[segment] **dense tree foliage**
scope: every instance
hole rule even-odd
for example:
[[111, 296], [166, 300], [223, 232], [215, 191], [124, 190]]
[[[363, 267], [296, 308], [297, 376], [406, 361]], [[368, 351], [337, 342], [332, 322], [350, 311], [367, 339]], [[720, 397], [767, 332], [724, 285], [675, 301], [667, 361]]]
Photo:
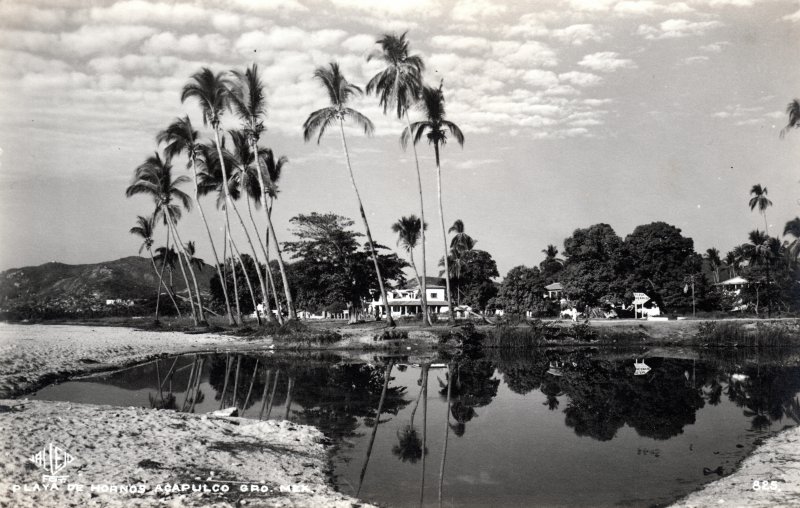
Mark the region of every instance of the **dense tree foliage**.
[[612, 303], [620, 302], [626, 291], [624, 278], [619, 275], [627, 273], [626, 258], [624, 254], [623, 242], [610, 225], [601, 223], [582, 229], [578, 229], [564, 241], [564, 253], [566, 260], [561, 277], [561, 282], [568, 297], [580, 304], [596, 305], [605, 301]]
[[[362, 300], [369, 300], [379, 291], [369, 247], [361, 243], [362, 234], [352, 231], [353, 220], [331, 213], [322, 214], [312, 213], [298, 215], [289, 220], [294, 227], [293, 233], [297, 240], [284, 243], [284, 249], [295, 261], [288, 270], [290, 285], [294, 293], [298, 308], [316, 312], [334, 307], [351, 309], [351, 318], [355, 318], [353, 309], [360, 309]], [[409, 265], [393, 253], [380, 253], [388, 248], [374, 243], [381, 272], [386, 282], [402, 285], [405, 281], [402, 269]]]

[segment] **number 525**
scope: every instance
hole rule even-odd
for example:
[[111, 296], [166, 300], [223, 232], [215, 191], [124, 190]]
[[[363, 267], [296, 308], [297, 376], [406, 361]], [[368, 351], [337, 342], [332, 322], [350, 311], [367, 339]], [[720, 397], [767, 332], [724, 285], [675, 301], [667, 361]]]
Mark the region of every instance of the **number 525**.
[[768, 481], [766, 480], [760, 481], [757, 480], [753, 482], [752, 489], [755, 491], [763, 490], [761, 491], [775, 491], [779, 490], [778, 483], [777, 481]]

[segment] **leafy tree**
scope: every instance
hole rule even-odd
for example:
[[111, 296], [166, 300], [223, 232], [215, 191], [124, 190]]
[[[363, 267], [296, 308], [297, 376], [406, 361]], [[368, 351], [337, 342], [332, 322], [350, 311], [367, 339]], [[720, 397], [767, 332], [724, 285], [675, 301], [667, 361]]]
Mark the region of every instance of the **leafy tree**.
[[622, 299], [627, 289], [624, 278], [628, 274], [623, 253], [623, 242], [610, 225], [601, 223], [582, 229], [576, 229], [571, 236], [564, 241], [564, 254], [566, 258], [561, 278], [567, 297], [584, 304], [597, 305], [603, 298]]
[[[351, 219], [330, 213], [324, 214], [313, 213], [306, 215], [302, 214], [289, 219], [294, 228], [293, 233], [299, 240], [284, 243], [284, 251], [290, 253], [297, 262], [293, 263], [290, 272], [294, 280], [293, 287], [296, 291], [296, 299], [301, 306], [309, 310], [317, 310], [333, 304], [343, 305], [350, 309], [350, 321], [355, 322], [363, 301], [371, 297], [372, 293], [379, 290], [375, 283], [372, 255], [369, 245], [361, 245], [360, 239], [363, 235], [351, 230], [354, 223]], [[404, 283], [403, 269], [408, 265], [393, 253], [382, 254], [378, 252], [376, 261], [387, 280], [400, 284]], [[386, 250], [384, 246], [374, 244], [376, 249]]]
[[507, 313], [512, 314], [524, 315], [527, 311], [542, 310], [545, 302], [543, 297], [545, 282], [545, 278], [538, 267], [529, 268], [521, 265], [511, 269], [501, 283], [495, 302]]
[[489, 252], [474, 249], [465, 253], [461, 259], [461, 269], [458, 284], [462, 302], [474, 308], [484, 310], [489, 302], [498, 292], [492, 279], [499, 276], [496, 263]]
[[[692, 304], [691, 295], [686, 291], [687, 277], [701, 272], [702, 258], [694, 252], [693, 240], [682, 236], [679, 228], [663, 222], [655, 222], [647, 225], [638, 226], [625, 240], [624, 245], [630, 268], [630, 275], [628, 279], [628, 290], [644, 292], [656, 301], [662, 309], [691, 308]], [[695, 294], [699, 296], [705, 295], [707, 286], [704, 276], [695, 279]]]
[[[425, 120], [415, 122], [407, 126], [401, 134], [401, 146], [406, 147], [410, 139], [415, 146], [426, 132], [429, 143], [434, 145], [435, 160], [437, 169], [437, 190], [439, 214], [444, 244], [444, 251], [445, 273], [451, 273], [448, 264], [447, 234], [445, 230], [445, 225], [442, 201], [442, 186], [441, 171], [440, 148], [446, 144], [448, 131], [455, 139], [463, 147], [464, 136], [460, 128], [454, 123], [445, 118], [444, 96], [441, 83], [438, 88], [426, 86], [422, 89], [421, 106]], [[449, 314], [449, 322], [454, 323], [454, 315], [452, 305], [452, 295], [448, 276], [446, 278]]]
[[[252, 313], [255, 309], [255, 302], [259, 299], [253, 298], [252, 289], [252, 285], [240, 287], [234, 292], [234, 277], [241, 281], [243, 277], [252, 280], [256, 277], [256, 265], [252, 257], [245, 253], [241, 255], [242, 263], [233, 265], [235, 269], [235, 276], [233, 270], [224, 270], [224, 278], [228, 294], [236, 294], [238, 298], [238, 307], [242, 313]], [[216, 302], [221, 303], [224, 299], [224, 294], [223, 287], [217, 274], [214, 274], [210, 281], [210, 290], [211, 296]], [[242, 267], [243, 264], [246, 269], [246, 274]], [[264, 270], [263, 265], [259, 269]]]
[[363, 223], [366, 231], [367, 241], [374, 266], [382, 301], [387, 311], [386, 317], [390, 327], [395, 325], [391, 314], [384, 284], [384, 277], [381, 272], [375, 245], [373, 241], [367, 218], [354, 176], [347, 147], [344, 131], [344, 124], [345, 118], [351, 120], [357, 125], [363, 128], [365, 134], [371, 135], [374, 130], [372, 122], [365, 116], [347, 105], [353, 97], [362, 94], [362, 90], [357, 86], [350, 83], [341, 73], [338, 63], [331, 62], [328, 68], [320, 67], [315, 70], [314, 77], [319, 80], [327, 92], [331, 105], [311, 113], [303, 125], [304, 133], [304, 139], [307, 143], [316, 133], [318, 144], [327, 128], [338, 123], [344, 153], [351, 183], [355, 193]]

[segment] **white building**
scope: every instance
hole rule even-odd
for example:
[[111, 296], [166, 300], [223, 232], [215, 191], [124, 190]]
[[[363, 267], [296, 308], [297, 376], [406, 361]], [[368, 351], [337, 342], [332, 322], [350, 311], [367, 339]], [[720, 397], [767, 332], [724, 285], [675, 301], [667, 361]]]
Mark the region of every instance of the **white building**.
[[[421, 291], [415, 278], [403, 289], [387, 290], [387, 299], [392, 317], [410, 316], [422, 313]], [[431, 277], [426, 277], [426, 300], [430, 313], [448, 313], [448, 306], [446, 288], [444, 279]], [[368, 304], [370, 314], [384, 316], [386, 312], [379, 292], [374, 292], [372, 301]]]

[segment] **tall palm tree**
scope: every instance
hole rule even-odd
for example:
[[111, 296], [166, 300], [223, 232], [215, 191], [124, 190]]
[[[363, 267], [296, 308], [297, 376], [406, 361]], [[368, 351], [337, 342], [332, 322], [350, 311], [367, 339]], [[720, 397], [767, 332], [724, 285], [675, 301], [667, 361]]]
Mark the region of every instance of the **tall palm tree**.
[[[272, 274], [268, 267], [269, 259], [266, 246], [261, 239], [258, 227], [253, 216], [250, 200], [255, 200], [255, 205], [259, 208], [262, 196], [258, 177], [254, 174], [259, 171], [253, 166], [253, 162], [256, 157], [245, 133], [237, 130], [228, 131], [233, 147], [231, 154], [231, 175], [228, 187], [233, 191], [235, 185], [235, 192], [230, 192], [234, 203], [238, 198], [243, 196], [247, 207], [248, 214], [254, 229], [257, 242], [264, 256], [267, 268], [266, 273], [267, 288], [271, 290], [275, 297], [275, 286]], [[276, 316], [272, 314], [269, 302], [269, 294], [264, 294], [264, 306], [265, 316], [268, 321], [274, 321]], [[259, 280], [264, 280], [259, 264], [256, 257], [256, 264]], [[282, 317], [279, 311], [276, 320], [282, 324]], [[276, 302], [276, 310], [280, 309]]]
[[[197, 131], [193, 127], [188, 115], [181, 118], [177, 118], [164, 130], [157, 135], [157, 143], [164, 144], [165, 155], [170, 158], [186, 152], [188, 160], [187, 166], [191, 168], [193, 174], [195, 187], [195, 201], [206, 230], [214, 259], [217, 272], [220, 280], [224, 282], [224, 278], [214, 242], [200, 199], [200, 194], [197, 165], [200, 154]], [[230, 325], [235, 325], [226, 286], [222, 285], [228, 321]]]
[[787, 124], [780, 132], [780, 137], [783, 138], [788, 131], [796, 128], [800, 128], [800, 99], [795, 99], [787, 105], [786, 112], [788, 116], [788, 120]]
[[772, 202], [767, 197], [768, 192], [766, 187], [763, 187], [759, 184], [755, 184], [751, 189], [750, 193], [753, 197], [750, 199], [749, 204], [751, 211], [758, 207], [760, 213], [763, 215], [765, 223], [765, 233], [768, 233], [768, 225], [766, 217], [766, 209], [770, 206], [772, 206]]
[[734, 248], [734, 250], [729, 251], [726, 255], [725, 259], [725, 263], [728, 269], [729, 273], [729, 278], [736, 276], [736, 270], [738, 267], [739, 262], [737, 254]]
[[458, 305], [460, 305], [460, 283], [462, 271], [466, 265], [467, 255], [474, 248], [476, 241], [469, 235], [465, 231], [465, 224], [459, 219], [448, 229], [448, 233], [455, 233], [450, 243], [450, 252], [446, 264], [443, 258], [440, 262], [440, 266], [450, 270], [445, 277], [456, 280], [456, 291]]
[[179, 295], [174, 289], [173, 274], [176, 264], [179, 265], [189, 297], [188, 298], [194, 322], [197, 322], [197, 316], [195, 310], [189, 283], [183, 264], [180, 257], [172, 247], [161, 246], [155, 249], [156, 254], [155, 259], [161, 266], [162, 274], [165, 268], [169, 269], [170, 286], [174, 294], [180, 298], [186, 298]]
[[[206, 324], [201, 297], [195, 274], [188, 257], [176, 226], [176, 222], [181, 216], [181, 207], [172, 203], [173, 199], [179, 201], [187, 211], [191, 209], [191, 198], [177, 186], [189, 181], [188, 177], [180, 176], [172, 180], [172, 166], [168, 158], [164, 161], [159, 154], [155, 153], [136, 169], [133, 183], [126, 190], [126, 196], [130, 197], [137, 194], [145, 194], [152, 197], [156, 205], [155, 218], [162, 218], [175, 237], [179, 253], [183, 255], [188, 265], [197, 298], [199, 324]], [[191, 297], [191, 291], [187, 283], [187, 289]]]
[[[423, 86], [422, 73], [425, 67], [421, 56], [408, 54], [408, 41], [406, 41], [406, 32], [399, 37], [393, 34], [385, 34], [376, 42], [382, 48], [368, 55], [367, 61], [377, 58], [383, 61], [386, 67], [370, 79], [366, 87], [366, 94], [376, 93], [385, 115], [391, 107], [396, 112], [398, 119], [405, 119], [407, 127], [410, 127], [409, 108], [419, 100]], [[420, 208], [420, 220], [425, 225], [425, 215], [420, 166], [416, 146], [412, 144], [418, 185]], [[423, 296], [427, 294], [427, 265], [425, 227], [421, 229], [422, 264], [423, 272], [420, 288]], [[430, 317], [427, 312], [427, 304], [424, 298], [422, 302], [424, 319], [427, 324], [431, 325]]]
[[[258, 154], [258, 143], [260, 136], [264, 129], [263, 120], [266, 115], [266, 98], [264, 94], [264, 88], [259, 75], [257, 65], [254, 64], [243, 73], [233, 70], [234, 83], [230, 97], [235, 110], [244, 125], [246, 135], [250, 145], [250, 149], [253, 154]], [[264, 209], [267, 220], [268, 232], [273, 241], [277, 256], [276, 256], [281, 274], [290, 320], [295, 320], [297, 317], [279, 244], [271, 219], [271, 215], [266, 205], [268, 198], [268, 188], [265, 182], [262, 170], [260, 157], [255, 156], [258, 181], [265, 205]], [[269, 272], [269, 256], [266, 261]]]
[[[201, 169], [198, 175], [200, 196], [213, 192], [217, 194], [216, 204], [218, 208], [227, 209], [226, 188], [233, 202], [238, 198], [240, 190], [238, 186], [223, 185], [222, 172], [219, 153], [224, 156], [228, 164], [234, 165], [233, 157], [226, 149], [202, 144], [200, 148], [201, 156], [198, 161]], [[224, 239], [223, 243], [225, 251], [229, 246], [231, 250], [231, 271], [233, 282], [237, 319], [241, 324], [242, 320], [238, 290], [236, 267], [237, 260], [242, 269], [242, 273], [253, 300], [254, 309], [257, 309], [256, 294], [252, 286], [246, 267], [239, 250], [232, 238], [230, 228], [230, 223], [226, 222], [224, 230]], [[261, 326], [261, 319], [258, 312], [255, 312], [257, 323]], [[222, 259], [227, 259], [225, 252]]]
[[[215, 73], [204, 66], [201, 70], [192, 75], [189, 82], [184, 85], [181, 95], [181, 101], [185, 102], [188, 98], [196, 98], [201, 108], [205, 125], [210, 124], [213, 129], [218, 158], [222, 176], [222, 185], [226, 205], [224, 209], [227, 230], [230, 230], [229, 209], [233, 210], [239, 221], [254, 258], [257, 264], [258, 257], [247, 228], [235, 204], [230, 196], [229, 179], [226, 167], [226, 159], [222, 152], [222, 145], [220, 133], [220, 124], [221, 118], [225, 111], [230, 109], [231, 93], [224, 73]], [[267, 292], [265, 283], [259, 269], [257, 270], [263, 298], [266, 302]]]
[[159, 271], [156, 265], [153, 253], [152, 248], [154, 242], [153, 237], [155, 222], [154, 216], [147, 217], [137, 216], [137, 225], [131, 228], [128, 232], [142, 238], [143, 242], [138, 251], [139, 254], [146, 249], [151, 259], [152, 265], [158, 279], [157, 299], [155, 313], [155, 321], [158, 322], [161, 287], [163, 286], [174, 305], [180, 318], [181, 315], [180, 310], [172, 294], [163, 279], [163, 270]]
[[421, 220], [414, 215], [402, 217], [392, 225], [392, 231], [398, 234], [398, 238], [397, 245], [401, 246], [407, 252], [418, 283], [418, 287], [421, 291], [421, 304], [423, 316], [426, 323], [429, 319], [427, 309], [427, 297], [424, 283], [421, 279], [414, 260], [413, 250], [417, 245], [421, 236], [423, 231], [427, 228], [427, 224], [423, 224]]
[[353, 120], [354, 124], [362, 128], [367, 135], [371, 135], [375, 129], [372, 123], [366, 116], [347, 105], [354, 96], [362, 95], [362, 91], [359, 87], [348, 82], [341, 72], [338, 63], [331, 62], [328, 68], [320, 67], [315, 70], [314, 77], [321, 82], [329, 96], [331, 106], [312, 112], [304, 123], [304, 139], [307, 143], [316, 133], [318, 145], [326, 130], [331, 126], [338, 123], [343, 149], [351, 183], [355, 193], [363, 223], [365, 227], [368, 243], [376, 274], [387, 319], [389, 326], [395, 326], [388, 303], [385, 287], [367, 218], [354, 176], [344, 131], [344, 123], [345, 119]]
[[708, 260], [710, 266], [714, 272], [714, 279], [715, 283], [719, 283], [719, 270], [721, 263], [720, 253], [718, 249], [712, 247], [712, 248], [707, 249], [704, 257]]
[[[437, 88], [427, 86], [423, 87], [421, 106], [426, 120], [415, 122], [405, 128], [401, 136], [401, 144], [405, 147], [411, 139], [416, 145], [425, 133], [428, 140], [434, 147], [435, 159], [437, 170], [437, 185], [438, 205], [444, 245], [444, 252], [445, 272], [449, 273], [447, 254], [448, 249], [442, 201], [442, 186], [441, 171], [440, 148], [446, 144], [448, 131], [462, 147], [464, 142], [464, 135], [458, 126], [445, 118], [444, 96], [442, 90], [442, 84]], [[454, 323], [454, 317], [449, 278], [445, 277], [446, 282], [450, 324]]]
[[800, 253], [800, 217], [796, 217], [785, 224], [783, 234], [785, 236], [790, 235], [795, 238], [789, 245], [790, 254], [796, 259]]

